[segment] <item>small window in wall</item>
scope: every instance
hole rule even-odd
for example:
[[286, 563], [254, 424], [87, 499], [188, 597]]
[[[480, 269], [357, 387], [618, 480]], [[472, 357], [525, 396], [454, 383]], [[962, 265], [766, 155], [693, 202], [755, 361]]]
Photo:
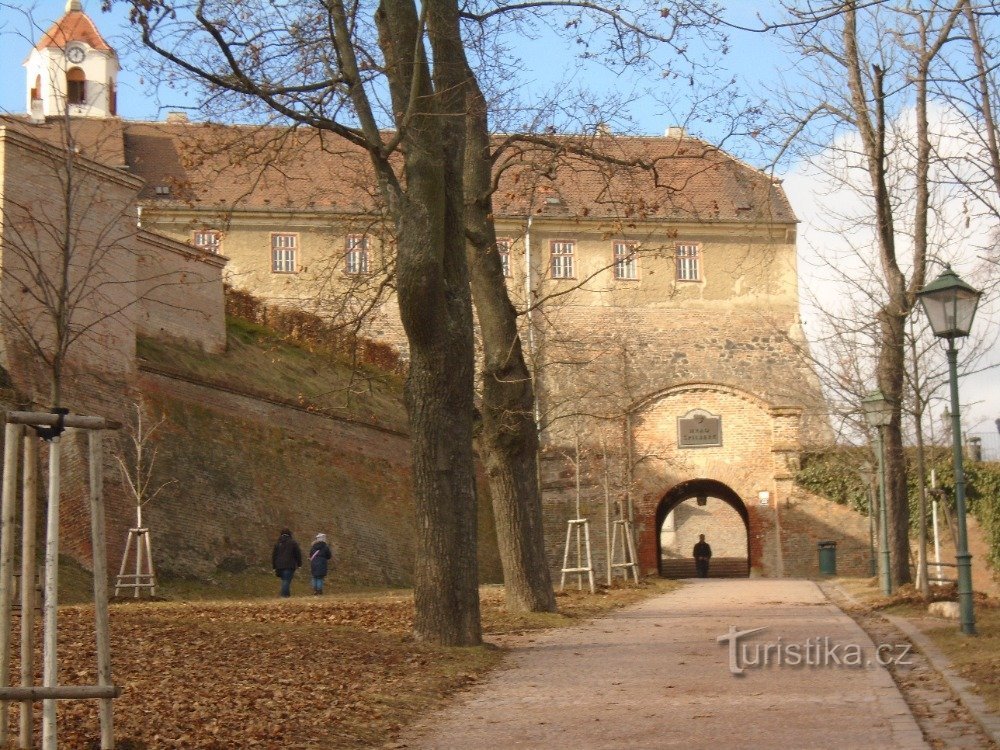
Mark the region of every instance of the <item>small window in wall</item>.
[[86, 80], [85, 75], [82, 69], [74, 67], [68, 70], [66, 74], [67, 86], [67, 102], [70, 104], [81, 105], [86, 103]]
[[575, 241], [553, 241], [550, 243], [551, 263], [551, 274], [552, 278], [570, 279], [575, 278], [574, 258], [575, 248]]
[[496, 245], [498, 253], [500, 258], [503, 276], [506, 278], [511, 278], [511, 267], [510, 254], [512, 242], [509, 238], [498, 238]]
[[40, 101], [42, 98], [41, 88], [42, 86], [41, 75], [36, 76], [35, 84], [31, 90], [31, 101]]
[[675, 260], [676, 268], [676, 278], [680, 281], [698, 281], [701, 279], [700, 272], [700, 249], [698, 245], [694, 244], [680, 244], [676, 246]]
[[273, 273], [295, 273], [297, 269], [297, 255], [298, 234], [271, 234], [272, 268]]
[[614, 278], [620, 280], [638, 280], [637, 243], [622, 242], [614, 242]]
[[193, 233], [193, 242], [194, 246], [215, 254], [219, 254], [221, 249], [221, 236], [220, 232], [212, 230], [198, 230]]
[[367, 237], [359, 235], [351, 235], [346, 238], [345, 255], [345, 273], [352, 275], [361, 275], [369, 273], [369, 254], [368, 241]]
[[108, 84], [108, 110], [111, 115], [117, 115], [117, 93], [114, 81], [113, 79], [109, 79]]

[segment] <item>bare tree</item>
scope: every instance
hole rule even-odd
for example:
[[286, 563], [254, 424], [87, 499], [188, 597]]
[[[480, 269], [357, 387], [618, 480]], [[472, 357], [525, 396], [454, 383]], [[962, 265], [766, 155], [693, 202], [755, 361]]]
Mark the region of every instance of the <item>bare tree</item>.
[[396, 244], [395, 287], [412, 360], [406, 398], [414, 434], [415, 481], [421, 544], [416, 578], [417, 634], [446, 643], [478, 642], [473, 544], [475, 518], [466, 435], [471, 433], [471, 322], [467, 236], [473, 247], [472, 283], [475, 287], [486, 356], [482, 441], [491, 457], [487, 468], [494, 485], [498, 526], [511, 530], [502, 547], [511, 605], [535, 609], [552, 608], [551, 587], [540, 566], [540, 507], [533, 456], [536, 437], [531, 415], [532, 390], [516, 335], [516, 319], [500, 278], [490, 203], [491, 154], [487, 146], [489, 101], [479, 87], [483, 60], [496, 58], [496, 28], [511, 32], [540, 14], [553, 26], [579, 37], [585, 24], [595, 37], [610, 40], [611, 55], [626, 59], [652, 41], [670, 44], [692, 23], [685, 3], [678, 4], [676, 17], [650, 5], [634, 13], [618, 7], [578, 3], [477, 7], [445, 2], [417, 5], [400, 0], [349, 6], [340, 2], [283, 6], [249, 0], [236, 5], [132, 3], [146, 45], [180, 70], [206, 84], [211, 104], [262, 107], [277, 118], [329, 131], [368, 153]]

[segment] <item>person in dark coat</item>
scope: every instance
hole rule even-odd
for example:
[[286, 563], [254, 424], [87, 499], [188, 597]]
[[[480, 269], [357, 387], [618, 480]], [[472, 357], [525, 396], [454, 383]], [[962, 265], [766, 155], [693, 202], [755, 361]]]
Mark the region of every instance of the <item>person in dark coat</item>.
[[328, 562], [332, 557], [332, 551], [326, 540], [326, 534], [318, 533], [310, 549], [309, 557], [314, 595], [319, 595], [323, 593], [323, 589], [324, 579], [328, 571]]
[[281, 579], [280, 597], [289, 597], [291, 583], [295, 572], [302, 564], [302, 557], [299, 545], [293, 538], [290, 529], [284, 528], [281, 533], [272, 553], [272, 566], [276, 573]]
[[712, 551], [710, 546], [705, 540], [705, 534], [700, 534], [698, 542], [694, 545], [693, 552], [693, 556], [695, 560], [697, 575], [700, 578], [708, 578], [709, 564], [712, 555]]

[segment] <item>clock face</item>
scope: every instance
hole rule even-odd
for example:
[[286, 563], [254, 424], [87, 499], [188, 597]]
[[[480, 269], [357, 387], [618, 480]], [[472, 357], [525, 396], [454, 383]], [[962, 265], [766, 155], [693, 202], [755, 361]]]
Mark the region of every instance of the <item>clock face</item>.
[[66, 56], [69, 61], [73, 63], [78, 63], [82, 62], [85, 56], [85, 52], [81, 47], [73, 46], [66, 50]]

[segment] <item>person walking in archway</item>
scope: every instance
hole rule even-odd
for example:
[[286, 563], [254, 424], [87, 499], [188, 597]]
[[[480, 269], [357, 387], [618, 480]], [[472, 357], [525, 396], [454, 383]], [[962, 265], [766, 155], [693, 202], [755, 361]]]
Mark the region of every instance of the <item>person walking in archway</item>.
[[705, 535], [701, 534], [698, 541], [694, 546], [693, 551], [693, 555], [695, 562], [697, 577], [702, 578], [708, 578], [710, 560], [712, 556], [712, 551], [710, 546], [705, 540]]

